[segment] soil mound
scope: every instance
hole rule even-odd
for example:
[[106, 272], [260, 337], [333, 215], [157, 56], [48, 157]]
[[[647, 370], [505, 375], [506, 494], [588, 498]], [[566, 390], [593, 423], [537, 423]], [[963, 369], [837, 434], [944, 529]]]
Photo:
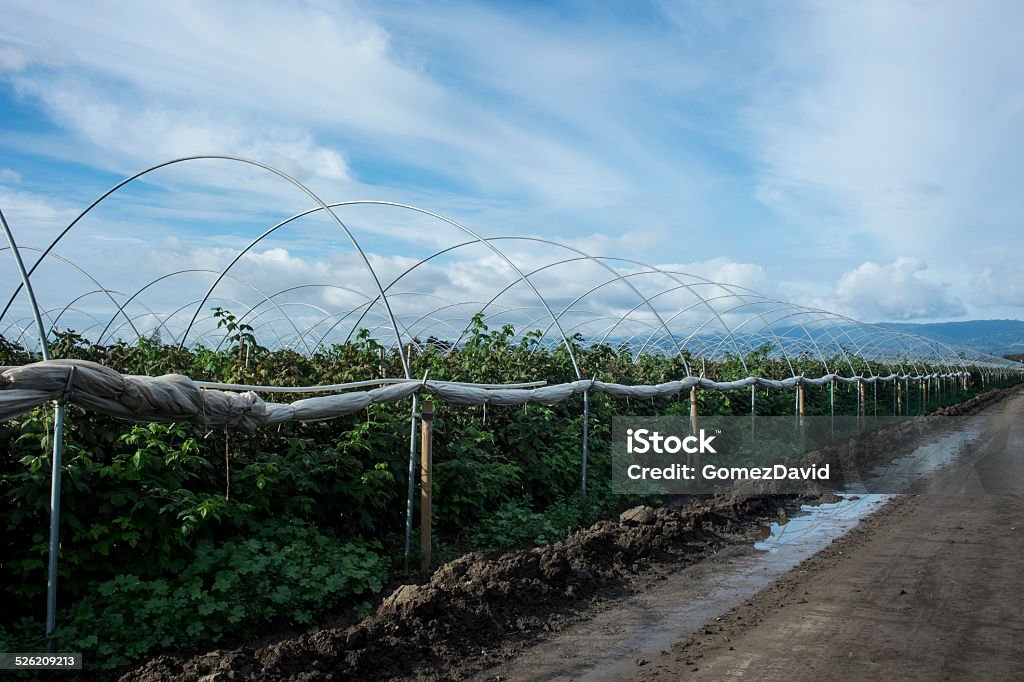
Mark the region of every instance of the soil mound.
[[424, 585], [401, 585], [365, 620], [345, 630], [327, 630], [256, 649], [246, 647], [183, 659], [161, 656], [119, 678], [124, 681], [150, 682], [180, 680], [358, 680], [402, 678], [450, 678], [455, 671], [479, 669], [499, 655], [497, 644], [516, 647], [557, 626], [558, 619], [596, 596], [623, 589], [630, 577], [649, 572], [654, 565], [670, 562], [676, 568], [714, 553], [724, 544], [741, 539], [757, 520], [778, 516], [788, 499], [767, 496], [748, 498], [718, 498], [694, 500], [680, 509], [638, 507], [624, 512], [617, 521], [602, 521], [553, 545], [503, 554], [492, 559], [472, 553], [439, 568]]

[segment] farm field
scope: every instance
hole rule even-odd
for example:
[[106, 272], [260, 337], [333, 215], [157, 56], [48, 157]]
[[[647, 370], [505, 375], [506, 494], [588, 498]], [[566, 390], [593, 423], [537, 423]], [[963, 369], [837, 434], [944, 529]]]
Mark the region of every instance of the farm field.
[[646, 2], [312, 1], [121, 3], [0, 1], [0, 682], [445, 682], [743, 680], [1024, 680], [1024, 425], [1024, 232], [1018, 179], [1024, 175], [1024, 2], [875, 2], [660, 0]]
[[[764, 528], [809, 504], [832, 505], [846, 484], [863, 478], [936, 419], [975, 411], [1024, 379], [1019, 363], [640, 260], [588, 253], [576, 246], [534, 236], [485, 237], [447, 217], [416, 206], [373, 200], [326, 203], [301, 182], [262, 162], [231, 156], [194, 156], [160, 163], [123, 180], [77, 215], [49, 244], [25, 245], [3, 218], [9, 295], [0, 315], [0, 495], [7, 502], [0, 534], [0, 595], [9, 606], [0, 618], [0, 651], [80, 652], [86, 679], [183, 679], [210, 674], [246, 679], [451, 677], [476, 674], [649, 583], [747, 546]], [[299, 190], [315, 204], [217, 252], [212, 266], [180, 268], [149, 253], [145, 265], [89, 272], [63, 249], [80, 248], [90, 219], [142, 191], [147, 206], [161, 195], [148, 193], [149, 174], [186, 171], [211, 162]], [[297, 269], [285, 280], [245, 275], [253, 266], [288, 255], [277, 232], [304, 226], [303, 250], [321, 243], [350, 250], [348, 267]], [[632, 431], [614, 425], [666, 419], [679, 446], [692, 440], [702, 450], [657, 465], [632, 461]], [[757, 472], [758, 480], [732, 488], [721, 479], [705, 489], [658, 485], [697, 465], [715, 438], [723, 459], [701, 461], [714, 472]], [[401, 225], [402, 240], [417, 256], [382, 264], [364, 245], [377, 244], [383, 225]], [[818, 483], [787, 486], [801, 471], [822, 473]], [[649, 482], [625, 485], [634, 469], [653, 473]], [[769, 484], [759, 476], [776, 468], [791, 474]], [[443, 292], [431, 281], [450, 277]]]
[[[119, 668], [163, 651], [181, 651], [292, 628], [328, 629], [369, 611], [384, 587], [415, 575], [402, 553], [408, 415], [399, 404], [380, 404], [347, 417], [313, 424], [290, 423], [250, 434], [210, 430], [186, 423], [137, 425], [70, 407], [66, 423], [61, 548], [60, 616], [54, 633], [62, 648], [82, 649], [95, 666]], [[590, 488], [579, 491], [579, 402], [499, 408], [439, 406], [435, 455], [435, 566], [469, 551], [487, 552], [552, 542], [638, 501], [610, 493], [608, 427], [612, 414], [690, 414], [691, 403], [671, 397], [633, 403], [598, 393], [590, 397]], [[53, 348], [64, 357], [96, 361], [129, 374], [156, 374], [172, 371], [234, 383], [256, 382], [269, 375], [298, 386], [397, 372], [398, 358], [369, 340], [310, 357], [263, 349], [243, 360], [240, 338], [222, 351], [188, 350], [145, 342], [101, 347], [64, 333]], [[3, 475], [4, 496], [14, 502], [5, 531], [4, 587], [23, 608], [9, 610], [3, 636], [30, 648], [40, 633], [38, 607], [43, 597], [49, 481], [50, 412], [40, 408], [0, 427], [9, 451]], [[573, 378], [568, 354], [513, 339], [511, 329], [493, 331], [479, 323], [459, 349], [444, 353], [429, 348], [413, 360], [414, 370], [481, 382], [520, 381], [543, 372]], [[639, 362], [615, 348], [592, 346], [576, 349], [580, 359], [609, 378], [630, 385], [656, 384], [676, 372], [677, 359], [652, 357]], [[806, 387], [804, 410], [808, 415], [859, 409], [856, 388]], [[755, 366], [768, 375], [786, 370], [764, 352], [743, 359], [704, 362], [709, 377], [728, 380]], [[684, 535], [682, 555], [710, 551], [744, 526], [721, 522], [716, 512], [706, 520], [708, 537]], [[728, 391], [699, 391], [696, 408], [703, 414], [747, 413], [747, 402], [730, 402]], [[793, 414], [792, 391], [766, 389], [755, 405], [768, 414]], [[768, 500], [764, 510], [726, 502], [725, 518], [770, 515], [785, 501]], [[971, 390], [950, 389], [919, 410], [930, 411], [983, 390], [979, 379]], [[33, 359], [28, 352], [10, 344], [4, 364], [12, 367]], [[876, 411], [898, 410], [891, 392], [882, 390]], [[613, 575], [622, 561], [612, 553], [599, 561]], [[807, 375], [824, 369], [804, 358]], [[672, 528], [705, 524], [675, 519]]]

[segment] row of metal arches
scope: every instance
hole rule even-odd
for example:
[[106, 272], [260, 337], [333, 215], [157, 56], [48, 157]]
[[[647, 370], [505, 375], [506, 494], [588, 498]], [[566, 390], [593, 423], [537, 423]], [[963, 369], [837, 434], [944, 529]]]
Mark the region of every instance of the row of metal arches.
[[[348, 325], [345, 342], [363, 325], [394, 346], [415, 345], [422, 336], [455, 335], [454, 347], [465, 337], [470, 310], [492, 319], [520, 312], [520, 333], [542, 328], [541, 341], [552, 338], [567, 349], [578, 377], [582, 377], [570, 339], [575, 333], [589, 332], [588, 341], [629, 346], [639, 355], [650, 352], [710, 357], [732, 354], [746, 367], [744, 356], [755, 348], [754, 342], [771, 344], [774, 355], [781, 357], [794, 375], [793, 359], [810, 354], [831, 371], [846, 369], [857, 375], [867, 358], [904, 372], [934, 365], [948, 370], [967, 368], [965, 355], [945, 345], [900, 332], [860, 323], [839, 315], [782, 302], [741, 287], [663, 269], [629, 259], [589, 255], [580, 249], [540, 238], [514, 236], [486, 238], [443, 216], [417, 207], [383, 201], [352, 201], [327, 204], [296, 180], [261, 162], [225, 156], [198, 156], [169, 161], [147, 169], [120, 182], [86, 208], [44, 250], [22, 279], [26, 283], [47, 256], [62, 261], [87, 276], [95, 288], [76, 297], [48, 320], [53, 330], [65, 313], [80, 310], [75, 304], [91, 295], [105, 295], [117, 310], [102, 328], [96, 343], [118, 335], [126, 327], [140, 337], [135, 321], [143, 317], [157, 320], [177, 343], [211, 343], [216, 335], [200, 328], [206, 306], [215, 302], [232, 303], [244, 311], [239, 321], [252, 319], [254, 329], [269, 332], [272, 344], [313, 352], [327, 342], [328, 336], [355, 315], [355, 322]], [[199, 270], [184, 270], [159, 276], [129, 296], [107, 289], [76, 264], [54, 252], [54, 248], [90, 211], [121, 188], [151, 172], [180, 162], [219, 159], [255, 166], [274, 174], [303, 191], [317, 205], [275, 224], [249, 243], [228, 265], [216, 274], [216, 279], [198, 302], [191, 301], [167, 315], [148, 310], [133, 317], [124, 309], [148, 289], [165, 280]], [[269, 294], [231, 274], [230, 270], [264, 239], [302, 217], [323, 211], [346, 234], [376, 287], [374, 297], [338, 284], [306, 284]], [[436, 252], [409, 267], [385, 287], [350, 229], [339, 219], [334, 209], [362, 205], [386, 206], [429, 216], [466, 234], [472, 238]], [[390, 303], [399, 296], [432, 295], [391, 291], [404, 278], [439, 257], [469, 245], [484, 245], [519, 276], [476, 309], [477, 302], [444, 301], [410, 321], [398, 317]], [[608, 279], [583, 292], [556, 312], [531, 278], [540, 273], [578, 262], [594, 264], [609, 273]], [[278, 301], [278, 297], [301, 288], [322, 286], [344, 289], [366, 300], [349, 311], [333, 312], [306, 302]], [[524, 273], [495, 243], [509, 240], [533, 242], [569, 251], [573, 254]], [[589, 297], [612, 285], [626, 287], [636, 298], [635, 307], [617, 317], [577, 307]], [[213, 294], [224, 279], [242, 282], [258, 294], [255, 306]], [[528, 306], [507, 307], [497, 300], [507, 292], [525, 284], [539, 302], [532, 317]], [[694, 302], [669, 314], [654, 305], [658, 298], [685, 290]], [[284, 308], [303, 306], [322, 314], [317, 323], [301, 328]], [[633, 282], [633, 278], [665, 277], [671, 284], [645, 296]], [[676, 319], [698, 310], [706, 312], [704, 321], [692, 329], [671, 326]], [[172, 334], [167, 322], [192, 309], [191, 318], [183, 331]], [[8, 322], [24, 338], [32, 320], [23, 318]], [[22, 289], [18, 284], [0, 315], [1, 324]], [[3, 226], [13, 255], [14, 238], [4, 219]], [[465, 310], [461, 316], [440, 318], [442, 311]], [[55, 310], [35, 310], [32, 317], [52, 316]], [[725, 316], [746, 316], [730, 328]], [[264, 307], [273, 308], [278, 317], [268, 321]], [[829, 359], [837, 360], [846, 367], [829, 368]], [[701, 295], [700, 288], [720, 292], [714, 296]], [[324, 333], [313, 331], [334, 320]], [[40, 327], [37, 332], [45, 344], [46, 331]], [[282, 334], [278, 328], [281, 323], [290, 329]], [[996, 358], [976, 358], [988, 364]], [[782, 335], [775, 327], [785, 322]], [[625, 272], [611, 263], [627, 266]], [[565, 327], [580, 316], [584, 319]]]
[[[605, 344], [616, 330], [630, 326], [641, 328], [619, 338], [619, 346], [637, 346], [636, 355], [648, 352], [673, 353], [686, 348], [692, 356], [717, 357], [731, 350], [741, 358], [762, 342], [770, 344], [794, 373], [791, 357], [816, 354], [828, 370], [828, 356], [839, 357], [853, 374], [857, 359], [870, 358], [885, 362], [891, 370], [921, 369], [918, 363], [953, 368], [948, 359], [953, 353], [939, 353], [937, 341], [915, 354], [913, 344], [921, 345], [921, 338], [860, 323], [824, 311], [800, 307], [756, 294], [748, 289], [695, 277], [693, 282], [679, 283], [648, 296], [629, 311], [617, 317], [578, 308], [577, 304], [599, 289], [632, 277], [660, 274], [679, 282], [685, 274], [651, 267], [617, 275], [588, 289], [558, 311], [555, 322], [571, 314], [585, 318], [566, 330], [570, 336], [588, 328], [593, 342]], [[59, 328], [60, 319], [71, 310], [89, 317], [94, 325], [83, 330], [83, 337], [103, 326], [95, 342], [118, 337], [126, 326], [137, 336], [141, 334], [135, 322], [142, 318], [155, 319], [175, 343], [186, 343], [185, 335], [192, 331], [191, 344], [209, 344], [217, 336], [210, 331], [198, 332], [196, 324], [174, 333], [166, 323], [194, 306], [198, 313], [206, 304], [225, 303], [243, 312], [238, 322], [253, 320], [256, 330], [270, 330], [275, 346], [302, 349], [310, 353], [326, 344], [328, 335], [358, 312], [344, 339], [349, 342], [354, 331], [364, 325], [376, 335], [389, 320], [373, 308], [381, 296], [373, 298], [350, 287], [332, 284], [308, 284], [289, 287], [269, 295], [248, 281], [224, 271], [186, 269], [159, 276], [130, 295], [103, 288], [98, 280], [72, 261], [52, 251], [49, 256], [74, 268], [98, 288], [82, 293], [59, 310], [41, 310], [51, 329]], [[415, 346], [423, 336], [442, 334], [456, 341], [445, 345], [455, 347], [467, 331], [464, 321], [473, 315], [468, 313], [446, 319], [438, 316], [440, 312], [452, 309], [485, 312], [485, 320], [515, 312], [522, 313], [520, 329], [541, 331], [540, 342], [550, 338], [553, 320], [543, 327], [547, 311], [526, 306], [514, 308], [500, 304], [498, 298], [531, 274], [579, 260], [597, 260], [601, 257], [579, 256], [548, 263], [504, 287], [488, 301], [451, 302], [436, 295], [413, 292], [391, 292], [392, 300], [401, 296], [426, 296], [442, 303], [407, 322], [396, 317], [405, 338]], [[170, 313], [161, 315], [139, 302], [145, 312], [131, 316], [124, 309], [148, 289], [170, 278], [195, 273], [215, 274], [219, 282], [228, 279], [243, 283], [261, 298], [254, 306], [234, 299], [211, 295], [213, 287], [203, 299], [190, 301]], [[659, 314], [660, 327], [633, 316], [643, 305], [650, 306], [659, 297], [681, 289], [694, 290], [701, 285], [725, 291], [717, 296], [700, 296], [697, 301], [665, 318]], [[277, 301], [281, 295], [313, 286], [340, 289], [364, 298], [364, 304], [350, 310], [332, 313], [309, 302]], [[716, 312], [682, 339], [668, 327], [674, 319], [702, 305]], [[106, 323], [87, 312], [77, 309], [74, 304], [91, 295], [108, 297], [117, 310]], [[323, 316], [302, 331], [285, 309], [289, 306], [308, 308]], [[2, 332], [9, 338], [12, 326], [20, 333], [16, 339], [20, 343], [28, 333], [28, 320], [24, 318], [12, 321]], [[755, 311], [730, 329], [722, 318], [746, 307]], [[806, 319], [788, 323], [790, 332], [799, 328], [803, 336], [780, 335], [772, 326], [793, 317]], [[439, 255], [458, 247], [450, 247], [416, 263], [385, 288], [385, 293], [410, 272]], [[721, 312], [710, 305], [724, 298], [733, 302]], [[738, 333], [751, 322], [759, 322], [761, 326], [738, 338]], [[292, 332], [283, 336], [274, 324], [285, 321]], [[268, 321], [265, 313], [271, 308], [281, 317]], [[726, 332], [706, 330], [716, 320]], [[333, 323], [322, 332], [317, 329], [332, 319]], [[892, 342], [906, 340], [903, 350]], [[19, 247], [23, 250], [41, 251], [33, 247]], [[377, 325], [365, 324], [375, 316]], [[312, 345], [307, 337], [317, 335]], [[764, 315], [775, 315], [770, 322]], [[603, 330], [594, 323], [605, 323]], [[193, 320], [203, 321], [193, 313]]]
[[[174, 332], [164, 322], [197, 305], [225, 303], [243, 311], [238, 322], [253, 320], [255, 330], [269, 330], [277, 347], [290, 347], [310, 353], [324, 346], [330, 333], [359, 311], [359, 318], [350, 325], [344, 341], [351, 341], [352, 333], [372, 316], [379, 318], [375, 326], [366, 325], [373, 335], [388, 321], [373, 311], [374, 300], [352, 288], [330, 284], [309, 284], [290, 287], [268, 295], [250, 282], [225, 272], [195, 269], [176, 271], [152, 280], [130, 296], [101, 287], [97, 280], [71, 261], [51, 251], [51, 256], [75, 268], [99, 288], [83, 293], [59, 310], [42, 310], [51, 329], [59, 328], [60, 319], [69, 311], [76, 311], [90, 318], [94, 324], [81, 332], [88, 339], [92, 330], [102, 328], [95, 342], [101, 344], [106, 338], [118, 338], [125, 326], [140, 335], [135, 322], [143, 318], [154, 319], [175, 343], [184, 343], [188, 329]], [[840, 357], [851, 373], [856, 373], [855, 360], [866, 357], [883, 358], [886, 343], [895, 362], [886, 363], [891, 370], [906, 371], [904, 359], [916, 373], [921, 370], [908, 349], [896, 354], [890, 340], [902, 336], [887, 330], [872, 335], [870, 326], [837, 324], [845, 320], [825, 312], [787, 304], [752, 293], [738, 293], [739, 287], [706, 281], [700, 283], [734, 290], [715, 297], [704, 297], [702, 303], [731, 298], [738, 301], [723, 312], [729, 314], [741, 308], [771, 305], [775, 307], [767, 313], [786, 312], [769, 322], [759, 310], [732, 328], [728, 334], [701, 334], [707, 323], [697, 326], [681, 342], [674, 336], [666, 341], [664, 331], [674, 318], [701, 304], [696, 302], [665, 319], [663, 329], [641, 319], [630, 319], [628, 324], [641, 329], [619, 339], [619, 346], [637, 345], [636, 355], [646, 352], [668, 352], [684, 347], [693, 355], [714, 358], [731, 348], [743, 355], [764, 342], [770, 344], [794, 372], [790, 357], [818, 354], [828, 371], [828, 354]], [[541, 330], [540, 342], [548, 339], [552, 324], [542, 327], [546, 315], [539, 308], [502, 306], [497, 300], [514, 282], [487, 301], [451, 302], [435, 295], [410, 292], [391, 293], [393, 299], [399, 296], [428, 296], [443, 303], [407, 322], [398, 319], [405, 336], [422, 350], [421, 336], [443, 334], [456, 342], [444, 344], [453, 349], [466, 333], [465, 314], [445, 319], [437, 316], [443, 310], [457, 308], [485, 311], [485, 319], [521, 312], [521, 328]], [[213, 297], [188, 302], [163, 317], [140, 302], [145, 312], [130, 317], [124, 309], [149, 288], [172, 277], [192, 273], [206, 273], [238, 281], [256, 292], [262, 299], [250, 307], [235, 298]], [[577, 309], [576, 305], [595, 290], [619, 280], [611, 279], [584, 292], [559, 311], [556, 318], [583, 313], [584, 320], [566, 329], [570, 336], [598, 321], [606, 324], [591, 337], [595, 343], [605, 343], [641, 305], [618, 317]], [[306, 302], [276, 301], [281, 295], [308, 287], [326, 287], [344, 290], [364, 297], [364, 304], [346, 312], [330, 313], [324, 308]], [[74, 304], [91, 295], [106, 295], [118, 309], [105, 324], [90, 313], [76, 309]], [[323, 317], [302, 331], [285, 310], [289, 305], [312, 309]], [[779, 336], [771, 325], [796, 315], [808, 318], [807, 324], [798, 321], [789, 327], [802, 330], [804, 337]], [[11, 322], [2, 332], [9, 339], [12, 326], [20, 333], [15, 340], [22, 342], [30, 329], [25, 318]], [[197, 334], [193, 325], [192, 343], [210, 345], [217, 339], [211, 331]], [[742, 345], [737, 344], [737, 333], [754, 320], [762, 323], [760, 328], [742, 337]], [[657, 272], [676, 275], [680, 273], [651, 269], [623, 274], [625, 278]], [[693, 284], [671, 287], [646, 298], [648, 304], [662, 295]], [[282, 336], [274, 324], [285, 321], [293, 334]], [[954, 368], [937, 353], [928, 365], [939, 361], [946, 370]], [[268, 321], [266, 313], [272, 309], [281, 316]], [[547, 264], [544, 269], [578, 259], [574, 258]], [[852, 355], [846, 352], [844, 343], [855, 349]], [[318, 328], [333, 320], [332, 324], [321, 332]], [[820, 344], [813, 331], [822, 336]], [[126, 299], [119, 304], [114, 296]], [[114, 327], [119, 316], [125, 319]], [[317, 336], [311, 345], [308, 336]], [[215, 347], [223, 343], [222, 335]]]

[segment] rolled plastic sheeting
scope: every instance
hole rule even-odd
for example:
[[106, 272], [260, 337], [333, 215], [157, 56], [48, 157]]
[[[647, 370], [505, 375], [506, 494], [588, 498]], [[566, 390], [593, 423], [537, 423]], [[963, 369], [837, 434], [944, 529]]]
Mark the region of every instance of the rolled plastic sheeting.
[[200, 389], [186, 376], [174, 374], [157, 377], [124, 375], [94, 362], [74, 360], [53, 360], [7, 369], [0, 376], [0, 420], [6, 421], [50, 400], [62, 400], [99, 413], [135, 421], [152, 422], [187, 421], [209, 427], [224, 427], [251, 432], [267, 423], [267, 404], [254, 392], [237, 393]]
[[95, 362], [76, 360], [54, 360], [0, 369], [0, 421], [9, 420], [51, 400], [65, 401], [102, 414], [142, 422], [186, 421], [205, 427], [228, 428], [252, 433], [259, 428], [289, 421], [316, 421], [330, 419], [361, 411], [370, 405], [401, 401], [419, 393], [428, 393], [450, 403], [465, 405], [516, 405], [530, 403], [551, 405], [585, 392], [604, 393], [615, 398], [650, 399], [668, 397], [697, 388], [724, 392], [755, 386], [784, 390], [803, 384], [822, 386], [834, 381], [845, 384], [922, 380], [965, 376], [964, 371], [943, 375], [848, 377], [829, 374], [816, 378], [797, 376], [778, 381], [755, 376], [729, 382], [718, 382], [702, 377], [689, 377], [653, 385], [627, 385], [588, 380], [529, 388], [495, 388], [440, 381], [399, 380], [373, 389], [318, 396], [289, 403], [267, 403], [254, 391], [229, 391], [199, 386], [186, 375], [170, 374], [159, 377], [124, 375]]

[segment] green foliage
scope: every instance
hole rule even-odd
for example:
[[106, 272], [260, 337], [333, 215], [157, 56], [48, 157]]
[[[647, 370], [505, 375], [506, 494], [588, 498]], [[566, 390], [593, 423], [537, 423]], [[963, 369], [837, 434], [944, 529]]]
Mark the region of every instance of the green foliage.
[[83, 652], [89, 663], [105, 667], [127, 664], [168, 648], [192, 648], [221, 641], [226, 637], [250, 634], [257, 625], [271, 621], [310, 625], [316, 613], [335, 606], [346, 598], [380, 590], [384, 579], [384, 562], [377, 553], [377, 544], [342, 540], [323, 534], [310, 524], [296, 521], [260, 523], [248, 537], [218, 543], [204, 539], [195, 546], [193, 557], [180, 572], [150, 579], [123, 572], [108, 580], [92, 584], [86, 594], [62, 614], [61, 625], [55, 632], [58, 650]]
[[484, 551], [503, 549], [523, 544], [544, 545], [561, 537], [560, 529], [553, 520], [541, 513], [532, 511], [523, 501], [511, 501], [503, 504], [488, 517], [470, 530], [468, 539], [472, 546]]
[[512, 547], [550, 544], [564, 538], [571, 533], [596, 521], [600, 512], [612, 503], [612, 497], [606, 488], [597, 488], [585, 495], [578, 491], [556, 502], [539, 512], [533, 510], [529, 500], [523, 499], [505, 502], [471, 528], [467, 534], [467, 540], [473, 548], [482, 551], [504, 550]]

